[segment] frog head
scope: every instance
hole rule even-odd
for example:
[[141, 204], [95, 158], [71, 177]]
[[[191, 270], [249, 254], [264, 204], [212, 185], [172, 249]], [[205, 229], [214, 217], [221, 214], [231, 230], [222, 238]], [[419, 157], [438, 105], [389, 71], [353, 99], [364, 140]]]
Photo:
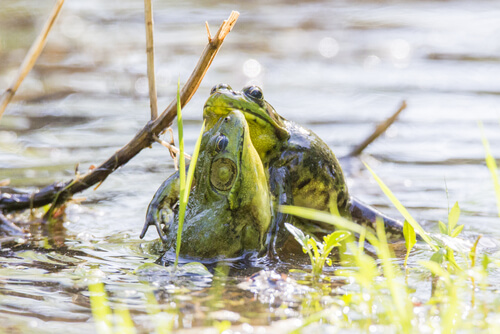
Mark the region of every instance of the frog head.
[[206, 120], [208, 129], [215, 125], [220, 118], [224, 117], [233, 110], [238, 110], [242, 112], [248, 124], [250, 132], [250, 136], [253, 144], [263, 162], [267, 163], [274, 154], [278, 152], [282, 142], [286, 141], [289, 137], [289, 133], [283, 123], [284, 120], [264, 98], [262, 91], [258, 86], [249, 86], [244, 88], [241, 92], [232, 90], [231, 87], [225, 84], [219, 84], [212, 88], [210, 97], [206, 102], [204, 108], [204, 119]]
[[[181, 254], [202, 258], [227, 257], [238, 255], [245, 251], [262, 251], [265, 246], [265, 238], [271, 222], [271, 200], [264, 168], [259, 156], [252, 144], [248, 125], [243, 113], [234, 109], [218, 120], [210, 130], [204, 133], [202, 140], [203, 150], [199, 156], [195, 174], [196, 185], [190, 197], [182, 238]], [[175, 229], [171, 229], [171, 240], [175, 239]]]

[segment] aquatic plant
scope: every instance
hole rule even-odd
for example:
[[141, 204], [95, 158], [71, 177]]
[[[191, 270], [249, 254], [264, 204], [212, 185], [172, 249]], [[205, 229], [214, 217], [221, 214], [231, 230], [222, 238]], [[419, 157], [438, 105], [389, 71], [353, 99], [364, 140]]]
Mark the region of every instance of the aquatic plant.
[[289, 232], [293, 235], [297, 242], [301, 245], [304, 252], [309, 255], [310, 260], [312, 267], [312, 272], [314, 277], [318, 277], [322, 273], [325, 263], [332, 266], [332, 261], [328, 257], [335, 247], [340, 246], [340, 242], [349, 237], [351, 233], [347, 231], [336, 231], [323, 237], [323, 242], [317, 242], [315, 238], [304, 234], [301, 230], [289, 223], [285, 223], [285, 226]]
[[493, 184], [495, 190], [497, 207], [498, 209], [498, 214], [500, 218], [500, 181], [498, 175], [498, 170], [496, 162], [491, 152], [490, 146], [488, 141], [484, 132], [483, 126], [481, 122], [479, 122], [479, 126], [481, 131], [482, 138], [482, 142], [485, 150], [485, 158], [486, 164], [490, 172], [492, 178]]
[[180, 79], [178, 80], [177, 99], [177, 119], [179, 143], [179, 164], [180, 186], [178, 222], [178, 227], [176, 245], [176, 257], [174, 266], [177, 268], [182, 238], [182, 230], [188, 201], [197, 160], [200, 148], [202, 135], [205, 127], [205, 121], [203, 122], [200, 133], [196, 143], [189, 167], [188, 173], [186, 179], [185, 171], [186, 167], [185, 166], [184, 143], [182, 115], [180, 97]]

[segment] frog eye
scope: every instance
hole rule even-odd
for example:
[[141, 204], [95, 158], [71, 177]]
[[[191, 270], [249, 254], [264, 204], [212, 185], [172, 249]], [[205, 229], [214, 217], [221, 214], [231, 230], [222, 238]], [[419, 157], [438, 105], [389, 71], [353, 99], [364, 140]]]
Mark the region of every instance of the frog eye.
[[212, 162], [210, 173], [210, 182], [212, 186], [218, 190], [222, 191], [226, 191], [231, 189], [236, 178], [237, 171], [236, 164], [232, 160], [225, 158], [220, 158]]
[[227, 146], [229, 141], [227, 137], [224, 135], [220, 135], [216, 140], [216, 151], [219, 152], [224, 150]]
[[225, 84], [220, 84], [213, 86], [211, 90], [210, 95], [211, 95], [220, 90], [232, 90], [232, 89], [229, 85]]
[[244, 92], [245, 94], [250, 97], [258, 100], [263, 99], [263, 93], [261, 89], [257, 86], [250, 86], [246, 88], [245, 87]]

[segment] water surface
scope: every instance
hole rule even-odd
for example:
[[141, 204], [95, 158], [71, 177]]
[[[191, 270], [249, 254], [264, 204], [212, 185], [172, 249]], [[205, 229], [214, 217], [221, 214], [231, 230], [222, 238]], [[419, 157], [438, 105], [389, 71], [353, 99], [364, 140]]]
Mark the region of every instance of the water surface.
[[[315, 131], [340, 158], [361, 141], [405, 99], [409, 105], [395, 124], [358, 159], [342, 160], [351, 193], [395, 217], [400, 217], [360, 162], [367, 161], [417, 219], [430, 231], [437, 230], [436, 220], [444, 220], [455, 200], [460, 203], [466, 239], [484, 235], [482, 243], [489, 253], [497, 251], [500, 229], [493, 187], [485, 162], [478, 121], [482, 122], [494, 155], [500, 158], [500, 3], [493, 1], [326, 1], [276, 2], [259, 1], [234, 4], [222, 1], [155, 1], [155, 38], [159, 109], [166, 107], [175, 96], [177, 78], [185, 82], [206, 43], [205, 20], [214, 32], [233, 9], [242, 13], [196, 94], [184, 111], [187, 151], [191, 151], [201, 124], [202, 107], [213, 84], [227, 83], [237, 90], [251, 83], [262, 86], [265, 97], [280, 114]], [[184, 283], [159, 280], [147, 283], [133, 271], [142, 264], [157, 259], [137, 237], [142, 228], [146, 207], [159, 184], [173, 172], [173, 163], [166, 149], [154, 144], [109, 177], [96, 191], [90, 190], [76, 196], [84, 201], [69, 205], [59, 231], [33, 230], [34, 240], [27, 244], [0, 249], [0, 320], [7, 332], [94, 332], [88, 297], [86, 274], [90, 269], [100, 269], [112, 302], [126, 302], [140, 328], [145, 331], [151, 330], [145, 309], [144, 292], [154, 290], [159, 301], [181, 314], [175, 324], [179, 329], [210, 325], [216, 319], [267, 327], [278, 319], [296, 319], [305, 313], [293, 298], [285, 301], [287, 312], [260, 300], [236, 285], [246, 280], [245, 273], [228, 279], [210, 278], [186, 279]], [[67, 1], [42, 55], [0, 122], [0, 180], [9, 178], [13, 187], [38, 187], [73, 177], [77, 163], [81, 172], [104, 161], [138, 132], [149, 119], [142, 1], [93, 1]], [[6, 89], [54, 2], [3, 0], [0, 15], [0, 87]], [[216, 281], [227, 283], [223, 292], [226, 302], [217, 304]], [[427, 285], [420, 284], [421, 297], [429, 293]], [[151, 230], [146, 239], [156, 237]]]

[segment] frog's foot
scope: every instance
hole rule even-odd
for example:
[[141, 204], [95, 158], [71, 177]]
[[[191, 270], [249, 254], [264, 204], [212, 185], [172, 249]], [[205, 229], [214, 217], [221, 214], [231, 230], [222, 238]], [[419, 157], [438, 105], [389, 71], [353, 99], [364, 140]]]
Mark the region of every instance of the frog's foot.
[[158, 234], [161, 240], [165, 243], [167, 242], [167, 238], [166, 234], [165, 234], [172, 222], [173, 221], [164, 222], [166, 221], [162, 218], [160, 213], [162, 211], [158, 209], [157, 214], [152, 214], [152, 213], [148, 211], [143, 229], [140, 235], [141, 240], [145, 235], [150, 226], [155, 226]]

